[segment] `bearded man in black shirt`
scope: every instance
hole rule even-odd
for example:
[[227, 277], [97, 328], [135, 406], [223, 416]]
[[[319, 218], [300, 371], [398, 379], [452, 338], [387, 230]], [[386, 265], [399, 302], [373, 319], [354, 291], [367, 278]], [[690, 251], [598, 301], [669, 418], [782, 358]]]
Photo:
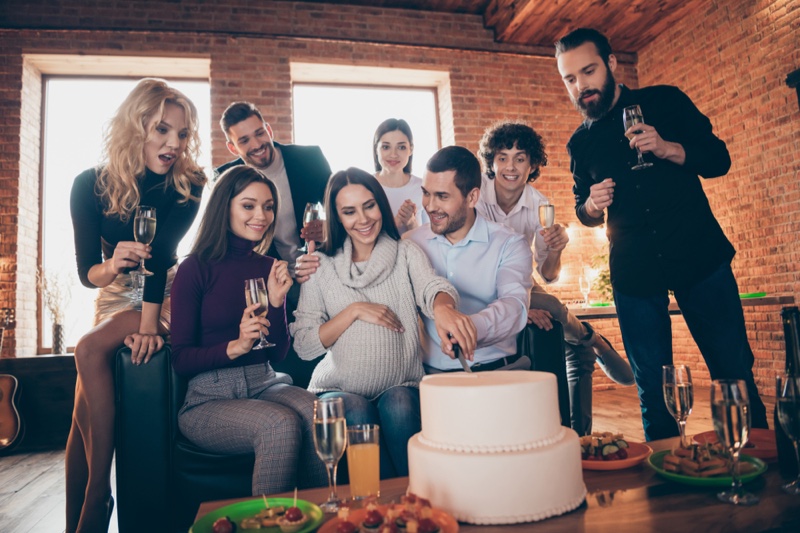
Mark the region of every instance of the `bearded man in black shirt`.
[[[646, 440], [678, 436], [677, 424], [666, 408], [662, 393], [662, 366], [673, 364], [671, 321], [668, 313], [669, 289], [673, 291], [687, 325], [708, 366], [712, 379], [742, 379], [746, 382], [750, 398], [753, 427], [767, 428], [766, 410], [758, 394], [752, 371], [754, 357], [748, 342], [738, 287], [730, 265], [735, 252], [712, 212], [698, 176], [713, 178], [727, 174], [731, 163], [725, 143], [713, 134], [711, 123], [679, 89], [669, 86], [656, 86], [635, 90], [616, 84], [613, 76], [617, 63], [606, 36], [592, 29], [577, 29], [556, 42], [556, 55], [559, 72], [572, 100], [585, 119], [568, 141], [578, 220], [590, 228], [607, 222], [610, 245], [610, 274], [623, 342], [638, 385]], [[625, 129], [622, 109], [632, 105], [640, 105], [645, 122]], [[652, 166], [633, 171], [637, 160], [637, 147]]]

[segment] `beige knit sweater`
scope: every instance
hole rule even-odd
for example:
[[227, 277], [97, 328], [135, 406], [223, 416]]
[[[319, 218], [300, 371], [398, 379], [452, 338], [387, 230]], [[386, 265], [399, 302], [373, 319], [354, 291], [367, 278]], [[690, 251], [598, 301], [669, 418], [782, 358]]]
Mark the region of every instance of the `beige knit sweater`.
[[[352, 260], [352, 242], [347, 238], [342, 249], [333, 258], [320, 253], [320, 267], [302, 287], [295, 322], [289, 326], [294, 339], [294, 349], [302, 359], [311, 360], [323, 354], [324, 358], [315, 368], [309, 387], [311, 392], [340, 391], [350, 392], [372, 399], [394, 386], [417, 386], [424, 374], [420, 353], [417, 307], [428, 317], [433, 317], [433, 300], [440, 291], [449, 294], [458, 302], [458, 293], [449, 282], [435, 274], [426, 255], [416, 244], [407, 240], [395, 241], [381, 233], [365, 269], [361, 264], [362, 274]], [[369, 302], [387, 305], [398, 317], [406, 330], [402, 333], [357, 319], [327, 351], [320, 342], [319, 327], [355, 302]]]

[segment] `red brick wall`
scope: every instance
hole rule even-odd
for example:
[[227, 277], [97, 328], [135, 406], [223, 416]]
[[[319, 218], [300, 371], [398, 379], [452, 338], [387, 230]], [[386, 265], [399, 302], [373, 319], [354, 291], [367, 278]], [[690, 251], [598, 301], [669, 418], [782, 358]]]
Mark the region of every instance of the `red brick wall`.
[[[742, 292], [789, 293], [800, 297], [800, 247], [797, 241], [800, 229], [800, 111], [796, 92], [785, 84], [786, 74], [800, 68], [800, 5], [790, 0], [711, 1], [705, 13], [672, 28], [640, 52], [638, 70], [641, 85], [670, 84], [680, 86], [711, 119], [717, 133], [728, 145], [733, 163], [728, 176], [703, 182], [713, 210], [737, 251], [733, 266]], [[773, 394], [775, 373], [781, 368], [784, 355], [783, 331], [779, 318], [780, 307], [760, 307], [745, 313], [750, 341], [756, 356], [756, 377], [762, 391]], [[694, 344], [677, 347], [675, 352], [694, 364], [700, 357]]]

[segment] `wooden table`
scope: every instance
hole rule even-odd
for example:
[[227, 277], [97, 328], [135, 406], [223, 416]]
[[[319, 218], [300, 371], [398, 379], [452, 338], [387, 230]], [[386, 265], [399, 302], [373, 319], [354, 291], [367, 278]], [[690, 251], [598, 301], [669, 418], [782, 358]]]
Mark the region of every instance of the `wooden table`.
[[[617, 318], [616, 306], [612, 305], [601, 307], [587, 307], [583, 306], [569, 307], [570, 311], [577, 317], [582, 320], [591, 319], [604, 319]], [[777, 295], [752, 298], [745, 298], [741, 299], [742, 306], [745, 307], [771, 305], [790, 305], [795, 303], [795, 298], [791, 295]], [[669, 315], [680, 315], [681, 311], [676, 301], [671, 299], [669, 306]]]
[[[505, 526], [477, 526], [460, 523], [460, 533], [502, 533], [515, 531], [556, 532], [608, 532], [635, 531], [639, 532], [672, 531], [680, 533], [695, 531], [706, 533], [717, 532], [800, 531], [800, 497], [789, 496], [779, 489], [783, 482], [773, 462], [764, 475], [745, 486], [747, 490], [756, 493], [761, 499], [759, 504], [749, 507], [739, 507], [719, 502], [714, 494], [721, 489], [701, 488], [674, 483], [663, 479], [645, 464], [618, 471], [583, 471], [588, 492], [585, 505], [570, 513], [539, 522]], [[381, 502], [398, 501], [399, 496], [405, 493], [409, 481], [406, 477], [381, 481]], [[327, 497], [327, 488], [300, 491], [297, 497], [314, 502], [323, 502]], [[227, 500], [203, 503], [198, 510], [197, 519], [219, 507], [242, 500]], [[657, 451], [671, 448], [677, 438], [650, 442], [650, 447]], [[349, 497], [349, 486], [343, 486], [338, 489], [339, 497]], [[487, 487], [487, 491], [502, 490], [502, 486]], [[293, 493], [282, 493], [274, 497], [291, 497]]]

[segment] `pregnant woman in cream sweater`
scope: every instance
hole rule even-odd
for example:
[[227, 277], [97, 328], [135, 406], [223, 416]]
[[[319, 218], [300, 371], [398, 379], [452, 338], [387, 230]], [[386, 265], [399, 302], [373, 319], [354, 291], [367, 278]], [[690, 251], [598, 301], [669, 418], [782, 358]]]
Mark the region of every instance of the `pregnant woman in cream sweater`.
[[408, 475], [407, 440], [420, 430], [419, 383], [424, 373], [419, 353], [420, 347], [417, 325], [417, 307], [427, 316], [434, 318], [442, 338], [452, 337], [468, 352], [474, 349], [476, 335], [470, 320], [456, 310], [457, 293], [450, 283], [435, 274], [425, 254], [414, 243], [400, 240], [386, 195], [377, 180], [365, 171], [352, 168], [335, 174], [329, 181], [325, 197], [327, 239], [317, 272], [302, 287], [295, 323], [290, 326], [296, 351], [301, 358], [308, 360], [325, 355], [314, 372], [308, 389], [325, 397], [338, 396], [344, 399], [347, 424], [379, 424], [381, 436], [381, 478]]

